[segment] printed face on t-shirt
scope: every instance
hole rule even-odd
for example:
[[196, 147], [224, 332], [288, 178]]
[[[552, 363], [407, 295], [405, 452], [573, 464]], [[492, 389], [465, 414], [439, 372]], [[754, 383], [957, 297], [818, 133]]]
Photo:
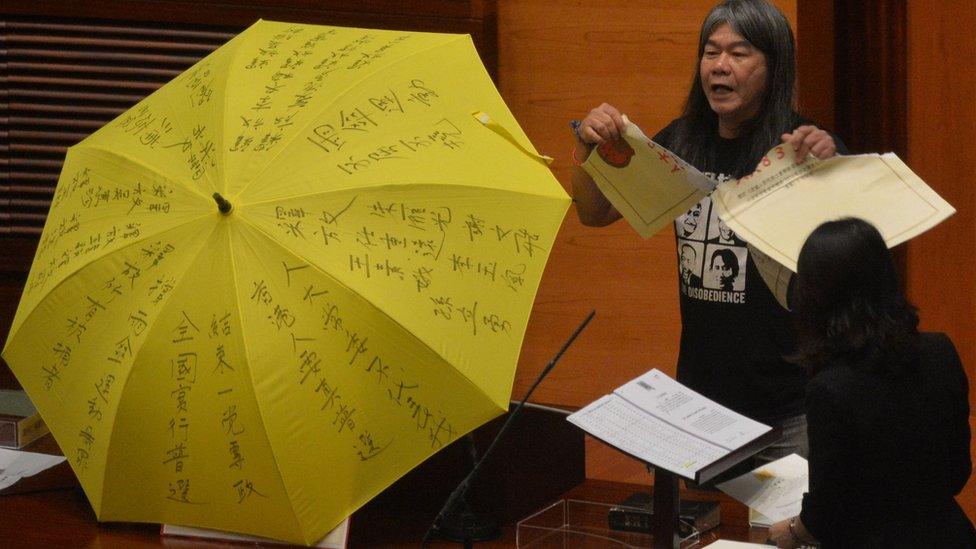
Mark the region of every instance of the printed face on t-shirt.
[[688, 244], [684, 244], [681, 249], [680, 266], [682, 279], [687, 283], [693, 273], [694, 275], [696, 264], [696, 253], [693, 247]]
[[712, 257], [710, 272], [713, 279], [714, 286], [725, 290], [732, 290], [733, 285], [738, 272], [737, 257], [729, 250], [718, 250]]
[[731, 242], [735, 237], [734, 231], [730, 228], [719, 218], [718, 223], [720, 238], [721, 242]]
[[692, 235], [697, 229], [700, 222], [702, 211], [702, 204], [698, 202], [683, 218], [681, 224], [682, 236], [686, 237]]

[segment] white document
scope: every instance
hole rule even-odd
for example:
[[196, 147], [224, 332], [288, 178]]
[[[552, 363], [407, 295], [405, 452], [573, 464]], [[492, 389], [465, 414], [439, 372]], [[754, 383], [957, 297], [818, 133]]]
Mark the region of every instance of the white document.
[[893, 153], [837, 156], [822, 161], [810, 156], [802, 164], [796, 165], [793, 149], [778, 145], [770, 150], [754, 173], [741, 179], [725, 182], [712, 193], [712, 201], [720, 218], [742, 238], [777, 262], [794, 272], [800, 249], [808, 236], [820, 223], [845, 217], [858, 217], [872, 223], [880, 232], [889, 248], [922, 234], [955, 213], [955, 209], [930, 188]]
[[603, 194], [642, 237], [648, 238], [690, 208], [715, 188], [717, 181], [708, 177], [663, 147], [653, 142], [635, 125], [625, 118], [626, 126], [621, 139], [595, 147], [581, 167], [592, 177]]
[[808, 491], [808, 461], [794, 453], [765, 465], [734, 479], [716, 485], [719, 489], [763, 515], [751, 517], [751, 522], [767, 526], [771, 524], [800, 514], [803, 494]]
[[0, 491], [14, 484], [22, 478], [31, 476], [65, 461], [66, 457], [1, 448], [0, 449]]
[[753, 174], [719, 184], [643, 134], [629, 119], [621, 139], [595, 147], [582, 166], [606, 197], [640, 235], [647, 239], [710, 193], [719, 217], [741, 237], [769, 258], [763, 276], [777, 292], [777, 281], [788, 277], [775, 271], [781, 268], [795, 273], [798, 253], [807, 236], [821, 223], [843, 217], [860, 217], [876, 226], [890, 248], [929, 230], [954, 213], [955, 209], [929, 187], [893, 153], [837, 156], [822, 161], [810, 156], [801, 164], [795, 164], [795, 150], [782, 144], [770, 149]]
[[682, 476], [693, 478], [698, 471], [771, 430], [769, 426], [759, 423], [718, 404], [685, 387], [658, 370], [653, 369], [569, 416], [568, 420], [594, 436], [631, 455]]

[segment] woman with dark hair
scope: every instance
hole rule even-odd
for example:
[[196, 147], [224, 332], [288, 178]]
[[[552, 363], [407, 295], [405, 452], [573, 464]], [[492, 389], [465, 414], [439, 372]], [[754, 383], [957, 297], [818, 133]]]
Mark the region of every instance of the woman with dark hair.
[[715, 249], [711, 257], [710, 268], [713, 274], [715, 286], [724, 290], [732, 290], [735, 280], [738, 275], [739, 271], [738, 259], [733, 251], [728, 248]]
[[862, 220], [850, 218], [823, 224], [810, 235], [799, 254], [794, 307], [799, 338], [796, 359], [814, 374], [806, 399], [809, 440], [809, 490], [803, 499], [801, 515], [772, 525], [769, 538], [783, 549], [818, 542], [824, 547], [889, 548], [976, 548], [976, 531], [954, 498], [971, 474], [968, 382], [955, 348], [946, 335], [917, 332], [918, 317], [900, 289], [894, 267], [882, 237], [873, 226]]
[[[727, 0], [714, 7], [702, 23], [698, 48], [699, 59], [682, 116], [655, 135], [654, 140], [720, 181], [750, 174], [770, 149], [784, 141], [795, 149], [800, 160], [811, 154], [823, 160], [844, 146], [829, 133], [805, 122], [795, 110], [795, 53], [793, 33], [784, 15], [765, 0]], [[677, 372], [679, 381], [710, 398], [759, 421], [782, 428], [783, 440], [763, 453], [759, 460], [774, 459], [795, 452], [805, 456], [805, 425], [802, 413], [805, 377], [801, 369], [782, 359], [794, 350], [789, 315], [764, 282], [744, 241], [735, 241], [736, 255], [744, 259], [737, 287], [706, 291], [689, 285], [690, 276], [679, 278], [679, 296], [682, 326]], [[617, 139], [625, 126], [619, 110], [605, 103], [591, 111], [577, 127], [574, 159], [583, 159], [595, 145]], [[572, 175], [574, 197], [581, 222], [593, 226], [606, 226], [621, 217], [583, 169], [575, 168]], [[706, 198], [688, 213], [675, 221], [676, 245], [703, 241], [716, 230], [683, 231], [687, 215], [696, 215], [700, 224], [717, 223], [717, 217], [710, 214], [710, 198]], [[700, 281], [704, 272], [695, 272], [694, 279]]]

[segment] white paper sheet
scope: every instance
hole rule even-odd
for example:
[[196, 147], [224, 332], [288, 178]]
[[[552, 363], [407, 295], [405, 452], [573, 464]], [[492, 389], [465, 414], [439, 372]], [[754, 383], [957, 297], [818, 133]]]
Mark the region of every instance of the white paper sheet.
[[614, 392], [646, 412], [680, 429], [729, 451], [742, 446], [752, 440], [769, 431], [770, 427], [757, 422], [720, 405], [684, 386], [657, 369], [652, 370], [618, 388]]
[[66, 457], [30, 452], [0, 448], [0, 491], [14, 484], [22, 478], [31, 476], [65, 461]]
[[722, 491], [760, 513], [770, 524], [800, 514], [803, 494], [808, 490], [808, 461], [794, 453], [760, 467], [741, 476], [716, 485]]
[[770, 151], [754, 173], [738, 180], [723, 183], [711, 195], [719, 217], [742, 238], [777, 262], [794, 272], [800, 249], [811, 232], [823, 222], [845, 217], [858, 217], [872, 223], [880, 232], [889, 248], [922, 234], [955, 213], [955, 209], [930, 188], [893, 153], [837, 156], [821, 161], [809, 156], [803, 164], [797, 165], [791, 148], [778, 145]]
[[596, 147], [588, 156], [582, 167], [593, 179], [600, 190], [621, 214], [642, 237], [648, 238], [690, 208], [715, 188], [717, 181], [708, 177], [663, 147], [653, 142], [635, 125], [628, 120], [622, 139]]
[[677, 474], [692, 478], [698, 470], [728, 453], [721, 448], [691, 436], [677, 428], [643, 411], [617, 395], [606, 395], [570, 416], [568, 420], [594, 436], [631, 455]]

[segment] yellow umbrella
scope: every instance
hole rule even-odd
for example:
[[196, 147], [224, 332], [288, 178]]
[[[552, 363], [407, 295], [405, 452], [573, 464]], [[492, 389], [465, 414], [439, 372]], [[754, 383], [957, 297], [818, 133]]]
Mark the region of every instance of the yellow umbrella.
[[162, 522], [235, 531], [310, 544], [407, 471], [450, 442], [507, 409], [519, 350], [537, 286], [569, 200], [499, 97], [467, 36], [330, 27], [261, 21], [69, 151], [33, 265], [3, 354], [63, 448], [100, 520]]

